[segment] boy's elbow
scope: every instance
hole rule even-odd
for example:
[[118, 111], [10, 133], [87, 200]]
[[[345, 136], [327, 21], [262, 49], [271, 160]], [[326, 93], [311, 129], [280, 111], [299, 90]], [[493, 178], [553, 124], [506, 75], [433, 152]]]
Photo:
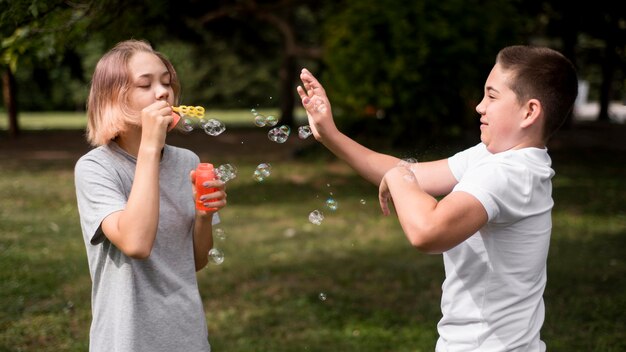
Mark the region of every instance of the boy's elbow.
[[411, 245], [411, 246], [415, 248], [421, 252], [429, 254], [439, 254], [443, 252], [436, 240], [439, 236], [436, 231], [433, 227], [414, 227], [405, 232]]

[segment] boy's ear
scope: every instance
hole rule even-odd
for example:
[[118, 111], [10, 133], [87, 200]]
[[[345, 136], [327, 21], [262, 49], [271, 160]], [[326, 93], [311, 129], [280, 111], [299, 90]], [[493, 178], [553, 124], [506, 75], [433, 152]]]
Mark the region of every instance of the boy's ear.
[[526, 114], [521, 122], [521, 127], [526, 128], [538, 122], [540, 117], [543, 115], [543, 111], [542, 106], [540, 101], [536, 99], [530, 99], [525, 103], [526, 110]]

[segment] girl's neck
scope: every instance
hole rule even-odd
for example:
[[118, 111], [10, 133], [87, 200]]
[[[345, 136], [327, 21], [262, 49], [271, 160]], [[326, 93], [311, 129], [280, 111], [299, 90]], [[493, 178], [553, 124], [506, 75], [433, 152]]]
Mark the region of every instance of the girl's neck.
[[141, 129], [136, 129], [131, 127], [130, 129], [121, 134], [117, 136], [114, 140], [118, 145], [121, 148], [125, 151], [130, 155], [134, 156], [135, 158], [138, 156], [141, 139]]

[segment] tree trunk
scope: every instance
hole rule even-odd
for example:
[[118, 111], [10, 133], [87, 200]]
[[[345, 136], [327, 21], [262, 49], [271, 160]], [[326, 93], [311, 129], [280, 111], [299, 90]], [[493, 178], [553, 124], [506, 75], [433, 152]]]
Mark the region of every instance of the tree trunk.
[[9, 67], [7, 66], [2, 74], [2, 81], [3, 93], [4, 105], [6, 109], [8, 118], [8, 126], [9, 136], [13, 138], [19, 136], [20, 132], [17, 115], [16, 90], [15, 79], [13, 73]]
[[605, 43], [605, 49], [604, 62], [602, 66], [602, 80], [600, 90], [600, 110], [598, 120], [599, 121], [609, 122], [609, 107], [612, 91], [612, 84], [614, 71], [616, 60], [616, 48], [615, 44], [617, 40], [614, 35], [614, 31], [610, 30], [607, 35]]
[[287, 54], [284, 59], [283, 63], [281, 66], [279, 75], [280, 79], [280, 105], [281, 123], [295, 128], [294, 113], [294, 108], [295, 102], [294, 93], [295, 95], [294, 83], [297, 79], [296, 74], [297, 74], [296, 59], [294, 56]]
[[[576, 17], [570, 12], [568, 12], [563, 25], [564, 29], [561, 35], [563, 42], [563, 55], [567, 57], [575, 66], [576, 64], [576, 52], [575, 50], [577, 42], [578, 34], [578, 30], [576, 22], [574, 19]], [[566, 118], [561, 128], [566, 129], [572, 128], [573, 120], [573, 108]], [[578, 70], [578, 67], [575, 68]]]

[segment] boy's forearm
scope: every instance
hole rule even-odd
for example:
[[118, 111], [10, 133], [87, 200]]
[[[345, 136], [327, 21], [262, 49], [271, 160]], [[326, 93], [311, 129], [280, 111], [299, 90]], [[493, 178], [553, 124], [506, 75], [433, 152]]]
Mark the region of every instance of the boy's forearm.
[[397, 165], [400, 159], [392, 156], [376, 152], [358, 143], [338, 130], [326, 134], [320, 142], [339, 158], [343, 160], [368, 181], [376, 185], [380, 183], [386, 172]]

